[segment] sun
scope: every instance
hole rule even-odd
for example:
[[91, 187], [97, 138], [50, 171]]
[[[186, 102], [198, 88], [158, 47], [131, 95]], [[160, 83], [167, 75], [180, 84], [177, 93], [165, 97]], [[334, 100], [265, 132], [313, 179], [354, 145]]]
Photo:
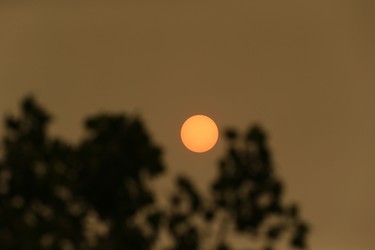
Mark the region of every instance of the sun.
[[182, 125], [180, 135], [181, 135], [181, 139], [186, 148], [194, 152], [199, 153], [207, 152], [209, 150], [214, 147], [218, 139], [218, 128], [216, 124], [210, 117], [203, 115], [194, 115], [187, 119]]

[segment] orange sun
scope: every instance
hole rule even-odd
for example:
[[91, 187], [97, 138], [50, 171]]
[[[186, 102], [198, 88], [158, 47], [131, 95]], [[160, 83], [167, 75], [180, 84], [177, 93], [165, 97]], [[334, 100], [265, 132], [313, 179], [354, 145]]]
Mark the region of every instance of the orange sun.
[[180, 136], [181, 134], [181, 139], [184, 145], [190, 150], [197, 153], [202, 153], [207, 151], [211, 149], [216, 143], [218, 139], [218, 129], [215, 123], [212, 119], [207, 116], [203, 115], [194, 115], [187, 119], [182, 126]]

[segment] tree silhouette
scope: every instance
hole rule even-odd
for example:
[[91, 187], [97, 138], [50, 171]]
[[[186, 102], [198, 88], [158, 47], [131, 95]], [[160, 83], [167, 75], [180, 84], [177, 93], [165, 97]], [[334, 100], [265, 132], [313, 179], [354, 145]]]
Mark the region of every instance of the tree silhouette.
[[[204, 246], [208, 249], [226, 250], [235, 249], [235, 245], [228, 243], [227, 236], [230, 231], [250, 237], [258, 243], [246, 247], [245, 249], [273, 250], [278, 248], [278, 240], [283, 237], [290, 237], [288, 246], [292, 249], [306, 249], [306, 238], [308, 231], [308, 225], [300, 218], [297, 204], [283, 205], [282, 201], [283, 185], [274, 172], [270, 152], [267, 146], [266, 136], [263, 130], [258, 126], [252, 126], [241, 139], [236, 130], [230, 129], [226, 130], [226, 137], [229, 145], [227, 154], [220, 160], [218, 175], [211, 188], [212, 196], [203, 198], [188, 179], [181, 177], [177, 179], [178, 192], [171, 199], [172, 207], [178, 207], [177, 212], [173, 212], [170, 221], [170, 230], [174, 238], [175, 246], [171, 249], [200, 249]], [[211, 238], [211, 244], [203, 245], [206, 240]], [[201, 218], [198, 223], [196, 217]]]
[[[192, 181], [183, 176], [176, 177], [176, 189], [171, 192], [169, 207], [161, 207], [156, 201], [156, 194], [149, 185], [150, 181], [165, 172], [160, 147], [156, 146], [139, 118], [121, 115], [97, 115], [86, 120], [85, 125], [87, 132], [85, 138], [77, 144], [73, 145], [47, 135], [47, 129], [52, 117], [29, 96], [22, 103], [19, 117], [9, 116], [5, 119], [6, 132], [3, 141], [3, 148], [0, 163], [0, 249], [60, 249], [64, 250], [83, 249], [128, 249], [132, 250], [155, 249], [186, 250], [203, 249], [235, 249], [235, 245], [230, 244], [228, 233], [232, 231], [242, 234], [249, 234], [263, 242], [257, 249], [268, 250], [274, 249], [279, 238], [289, 233], [291, 247], [306, 249], [307, 226], [300, 218], [297, 205], [282, 205], [283, 184], [275, 176], [265, 134], [259, 126], [252, 127], [242, 140], [233, 129], [227, 131], [228, 151], [220, 161], [218, 175], [212, 186], [210, 196], [206, 197], [197, 191]], [[169, 240], [163, 240], [161, 236], [164, 231]], [[256, 249], [250, 246], [245, 249]]]

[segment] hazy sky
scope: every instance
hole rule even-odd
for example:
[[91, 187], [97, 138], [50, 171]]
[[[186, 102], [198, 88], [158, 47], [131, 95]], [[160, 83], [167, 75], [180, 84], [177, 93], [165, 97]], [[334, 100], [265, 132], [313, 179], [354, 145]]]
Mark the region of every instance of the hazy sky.
[[50, 132], [54, 135], [61, 135], [73, 142], [83, 136], [82, 118], [101, 111], [122, 112], [142, 115], [156, 142], [162, 145], [165, 151], [165, 160], [171, 173], [184, 172], [198, 180], [202, 191], [214, 176], [217, 159], [224, 150], [222, 141], [211, 151], [205, 154], [194, 154], [184, 149], [179, 139], [179, 130], [183, 120], [192, 114], [205, 113], [215, 119], [220, 127], [233, 126], [243, 129], [254, 122], [262, 123], [268, 131], [278, 174], [287, 184], [287, 201], [298, 201], [302, 207], [302, 214], [314, 227], [310, 238], [311, 250], [373, 250], [375, 228], [375, 2], [371, 0], [295, 0], [282, 0], [150, 1], [49, 1], [2, 1], [0, 3], [0, 114], [16, 111], [20, 100], [25, 94], [32, 93], [56, 116]]

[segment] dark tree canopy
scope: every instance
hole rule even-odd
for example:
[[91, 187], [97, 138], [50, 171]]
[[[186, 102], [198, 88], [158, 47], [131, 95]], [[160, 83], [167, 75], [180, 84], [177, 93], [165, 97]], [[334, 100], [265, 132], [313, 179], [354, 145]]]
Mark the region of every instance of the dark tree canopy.
[[[259, 239], [263, 244], [251, 245], [244, 249], [276, 250], [278, 239], [288, 236], [290, 249], [306, 249], [307, 224], [301, 220], [297, 204], [285, 205], [282, 200], [284, 185], [275, 175], [266, 136], [261, 127], [255, 125], [242, 137], [234, 130], [227, 130], [228, 151], [221, 159], [217, 176], [212, 185], [209, 197], [198, 192], [191, 180], [183, 176], [177, 177], [175, 188], [170, 194], [170, 204], [166, 207], [159, 206], [156, 199], [157, 192], [150, 187], [149, 182], [165, 172], [161, 149], [154, 144], [141, 120], [136, 117], [121, 115], [98, 115], [85, 120], [86, 136], [82, 141], [74, 145], [48, 135], [47, 129], [52, 117], [30, 97], [23, 100], [20, 116], [6, 116], [5, 123], [6, 132], [2, 141], [3, 147], [0, 162], [0, 249], [39, 249], [86, 250], [115, 249], [144, 250], [148, 249], [179, 250], [209, 249], [216, 250], [237, 249], [230, 239], [233, 233], [246, 237]], [[166, 241], [162, 236], [167, 235]]]

